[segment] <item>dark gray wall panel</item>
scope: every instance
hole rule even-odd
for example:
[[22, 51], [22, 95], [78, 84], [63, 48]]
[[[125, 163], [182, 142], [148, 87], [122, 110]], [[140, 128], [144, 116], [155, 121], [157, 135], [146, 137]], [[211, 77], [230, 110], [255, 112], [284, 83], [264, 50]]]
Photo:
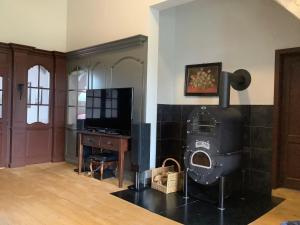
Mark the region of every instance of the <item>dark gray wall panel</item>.
[[133, 113], [133, 117], [134, 123], [139, 123], [143, 120], [142, 116], [143, 110], [144, 85], [143, 81], [144, 63], [136, 58], [130, 57], [124, 57], [117, 61], [111, 68], [111, 87], [117, 88], [128, 87], [134, 87], [134, 92]]
[[[93, 89], [104, 88], [134, 87], [134, 93], [133, 120], [135, 124], [139, 124], [145, 122], [145, 103], [146, 87], [147, 37], [140, 35], [113, 42], [76, 51], [73, 51], [67, 54], [67, 61], [68, 75], [77, 68], [85, 69], [89, 76], [89, 88]], [[67, 127], [66, 132], [66, 161], [73, 163], [77, 161], [76, 152], [76, 127]], [[126, 164], [125, 169], [130, 170], [130, 151], [126, 157]]]
[[66, 129], [66, 143], [65, 160], [68, 162], [73, 163], [77, 163], [76, 149], [77, 135], [76, 130], [68, 129]]
[[97, 62], [91, 66], [90, 73], [92, 75], [90, 81], [90, 87], [93, 89], [101, 89], [107, 87], [107, 80], [108, 70], [104, 64], [100, 62]]

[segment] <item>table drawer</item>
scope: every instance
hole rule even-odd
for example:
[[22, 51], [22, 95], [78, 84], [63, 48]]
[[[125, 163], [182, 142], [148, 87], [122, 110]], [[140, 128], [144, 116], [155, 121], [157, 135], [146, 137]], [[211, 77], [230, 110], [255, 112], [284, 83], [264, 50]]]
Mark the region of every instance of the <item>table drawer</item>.
[[100, 148], [100, 137], [89, 135], [83, 135], [82, 140], [82, 144], [84, 145], [93, 147]]
[[101, 148], [111, 150], [118, 150], [119, 148], [119, 140], [114, 138], [106, 137], [101, 137]]

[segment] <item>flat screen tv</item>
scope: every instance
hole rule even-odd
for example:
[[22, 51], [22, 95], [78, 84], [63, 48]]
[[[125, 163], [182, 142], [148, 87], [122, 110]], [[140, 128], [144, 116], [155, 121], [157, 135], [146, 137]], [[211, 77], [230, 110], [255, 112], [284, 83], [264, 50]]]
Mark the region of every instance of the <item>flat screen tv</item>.
[[112, 133], [116, 133], [124, 135], [131, 135], [132, 110], [133, 98], [133, 88], [113, 88], [109, 89], [101, 89], [87, 90], [86, 97], [86, 110], [85, 129], [94, 129], [103, 132]]

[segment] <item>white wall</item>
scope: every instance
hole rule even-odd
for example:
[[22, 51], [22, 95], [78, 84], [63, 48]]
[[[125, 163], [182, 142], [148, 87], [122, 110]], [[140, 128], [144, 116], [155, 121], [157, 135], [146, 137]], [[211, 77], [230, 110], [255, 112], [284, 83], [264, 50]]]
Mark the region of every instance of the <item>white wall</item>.
[[156, 11], [189, 2], [194, 0], [87, 0], [68, 0], [68, 28], [67, 47], [68, 51], [103, 43], [128, 37], [139, 34], [147, 35], [147, 36], [151, 37], [156, 35], [151, 33], [151, 22], [153, 15], [150, 8], [157, 10]]
[[160, 32], [158, 86], [158, 103], [167, 104], [218, 104], [218, 97], [184, 97], [184, 65], [223, 61], [223, 70], [232, 72], [241, 68], [249, 70], [252, 75], [252, 83], [249, 89], [239, 93], [231, 89], [231, 104], [273, 104], [275, 49], [294, 47], [300, 46], [300, 21], [282, 7], [272, 0], [200, 0], [177, 7], [173, 10], [167, 10], [160, 13]]
[[151, 5], [148, 12], [147, 24], [148, 46], [147, 76], [146, 102], [146, 123], [151, 123], [150, 152], [150, 168], [155, 167], [156, 157], [156, 135], [157, 127], [156, 129], [157, 121], [157, 103], [158, 79], [158, 65], [159, 35], [159, 11], [170, 7], [174, 7], [185, 3], [195, 1], [193, 0], [164, 0], [162, 1], [154, 0], [148, 2], [154, 3], [158, 3], [160, 4]]
[[157, 92], [158, 98], [159, 103], [171, 103], [175, 102], [174, 96], [175, 90], [174, 74], [175, 68], [175, 61], [174, 63], [176, 49], [175, 48], [175, 18], [176, 12], [175, 8], [171, 8], [171, 9], [163, 11], [160, 15], [159, 27], [160, 25], [159, 39], [158, 74], [158, 88]]
[[72, 50], [115, 40], [139, 34], [148, 34], [148, 25], [149, 3], [145, 0], [99, 0], [90, 0], [86, 1], [80, 0], [68, 0], [68, 26], [67, 49]]
[[1, 29], [0, 36], [0, 42], [22, 44], [32, 46], [43, 49], [61, 51], [66, 52], [67, 20], [67, 0], [0, 0], [0, 25]]

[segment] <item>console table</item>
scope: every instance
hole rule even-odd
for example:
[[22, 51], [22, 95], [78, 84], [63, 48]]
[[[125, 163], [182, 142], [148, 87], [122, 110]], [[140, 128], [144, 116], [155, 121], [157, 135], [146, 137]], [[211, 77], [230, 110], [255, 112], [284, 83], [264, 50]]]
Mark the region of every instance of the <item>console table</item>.
[[124, 156], [126, 151], [128, 151], [128, 142], [130, 138], [130, 136], [119, 135], [102, 133], [97, 132], [85, 131], [80, 131], [79, 133], [78, 131], [79, 139], [79, 145], [78, 170], [78, 174], [82, 173], [81, 172], [83, 161], [83, 146], [88, 146], [92, 147], [105, 149], [114, 151], [118, 151], [118, 175], [119, 185], [120, 189], [123, 185], [124, 167]]

